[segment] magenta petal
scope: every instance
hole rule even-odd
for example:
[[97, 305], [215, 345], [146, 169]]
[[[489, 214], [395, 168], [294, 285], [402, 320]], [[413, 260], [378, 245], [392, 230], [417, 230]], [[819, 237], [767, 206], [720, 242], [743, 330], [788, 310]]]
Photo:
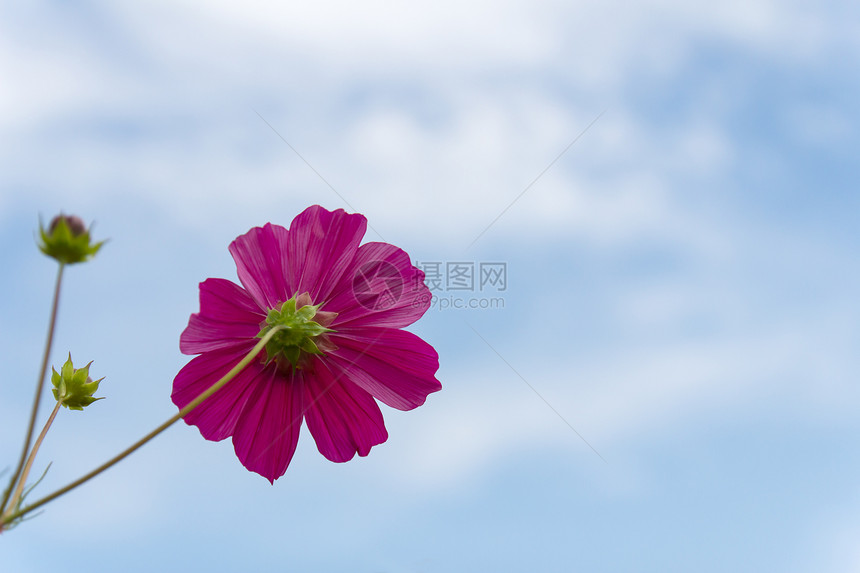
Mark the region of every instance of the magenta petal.
[[342, 277], [325, 306], [326, 310], [338, 312], [333, 328], [346, 325], [353, 327], [362, 325], [397, 328], [410, 325], [420, 318], [430, 306], [431, 294], [424, 282], [424, 273], [412, 265], [407, 252], [386, 243], [371, 242], [360, 246], [352, 264]]
[[338, 348], [327, 356], [329, 363], [343, 370], [351, 381], [371, 394], [375, 398], [392, 407], [402, 410], [410, 410], [424, 403], [428, 394], [441, 390], [441, 383], [434, 377], [439, 365], [437, 352], [429, 344], [410, 332], [385, 328], [364, 328], [351, 331], [344, 330], [330, 336], [332, 341]]
[[254, 388], [246, 406], [239, 419], [233, 437], [234, 449], [240, 461], [248, 470], [258, 473], [272, 482], [284, 474], [295, 451], [302, 422], [302, 400], [303, 384], [301, 372], [287, 376], [280, 373], [272, 366], [265, 369], [259, 383]]
[[343, 372], [339, 372], [337, 376], [331, 372], [322, 360], [316, 360], [313, 373], [305, 376], [305, 414], [308, 427], [315, 440], [320, 453], [333, 462], [346, 462], [353, 458], [356, 453], [365, 457], [370, 451], [371, 447], [385, 442], [388, 436], [380, 410], [372, 396], [346, 379]]
[[289, 299], [293, 292], [288, 281], [288, 268], [293, 264], [286, 259], [288, 231], [283, 227], [269, 223], [262, 227], [254, 228], [231, 243], [229, 249], [237, 266], [238, 279], [261, 309], [268, 310]]
[[293, 286], [293, 293], [299, 294], [308, 292], [315, 303], [325, 300], [353, 259], [366, 229], [366, 219], [360, 214], [348, 214], [341, 209], [331, 212], [315, 204], [297, 216], [291, 224], [287, 241], [286, 258], [289, 262], [289, 284]]
[[[215, 441], [223, 440], [233, 434], [238, 419], [250, 396], [252, 387], [260, 384], [262, 379], [262, 364], [253, 361], [232, 380], [185, 416], [184, 420], [187, 424], [197, 426], [204, 438]], [[182, 409], [222, 377], [239, 362], [253, 346], [253, 342], [249, 342], [242, 347], [205, 353], [195, 358], [183, 367], [174, 379], [172, 397], [174, 404]]]
[[[192, 315], [180, 339], [180, 350], [187, 354], [198, 354], [174, 378], [172, 400], [181, 410], [224, 375], [252, 349], [270, 311], [296, 295], [298, 302], [320, 305], [314, 320], [334, 330], [314, 340], [323, 356], [310, 355], [313, 346], [303, 342], [298, 369], [290, 368], [288, 359], [295, 363], [294, 347], [277, 347], [295, 341], [285, 337], [266, 349], [280, 360], [265, 365], [261, 358], [253, 361], [225, 386], [184, 417], [186, 423], [196, 425], [205, 438], [218, 441], [230, 436], [241, 464], [272, 482], [284, 474], [295, 452], [304, 418], [321, 454], [337, 463], [368, 454], [372, 447], [384, 442], [388, 436], [377, 400], [404, 411], [422, 405], [429, 394], [442, 388], [435, 376], [440, 364], [435, 350], [416, 335], [398, 329], [413, 323], [427, 311], [432, 298], [421, 271], [413, 266], [406, 252], [382, 242], [359, 246], [368, 224], [363, 216], [311, 206], [296, 217], [288, 229], [271, 223], [250, 230], [230, 244], [241, 286], [216, 278], [200, 284], [200, 311]], [[294, 334], [304, 336], [298, 328]]]
[[185, 354], [196, 354], [235, 346], [255, 337], [260, 329], [259, 323], [265, 319], [265, 315], [245, 290], [228, 280], [210, 278], [200, 284], [200, 312], [191, 315], [188, 325], [180, 337], [180, 351]]

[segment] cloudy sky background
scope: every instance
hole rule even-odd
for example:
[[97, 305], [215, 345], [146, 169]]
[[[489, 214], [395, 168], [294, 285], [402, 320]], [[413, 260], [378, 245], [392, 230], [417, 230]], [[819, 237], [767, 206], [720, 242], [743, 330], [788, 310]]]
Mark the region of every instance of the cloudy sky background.
[[0, 235], [4, 273], [0, 285], [1, 424], [0, 469], [17, 460], [42, 347], [55, 268], [34, 247], [34, 229], [61, 209], [95, 221], [95, 237], [111, 239], [95, 261], [67, 272], [53, 362], [59, 366], [68, 351], [101, 378], [103, 400], [84, 413], [62, 411], [36, 465], [54, 464], [34, 495], [46, 494], [106, 460], [175, 412], [169, 397], [173, 376], [185, 362], [177, 340], [197, 302], [197, 284], [209, 276], [236, 279], [227, 244], [242, 232], [270, 221], [284, 225], [311, 203], [361, 212], [369, 218], [368, 238], [400, 245], [418, 261], [506, 261], [509, 283], [502, 309], [432, 309], [411, 329], [438, 348], [443, 389], [412, 413], [382, 407], [391, 438], [366, 457], [335, 465], [320, 456], [305, 429], [288, 473], [274, 485], [242, 468], [228, 443], [206, 443], [195, 430], [180, 423], [111, 471], [48, 506], [45, 513], [0, 538], [3, 571], [339, 571], [420, 573], [462, 571], [856, 571], [860, 566], [860, 401], [858, 233], [860, 120], [858, 6], [848, 2], [518, 2], [321, 2], [293, 5], [185, 1], [118, 6], [107, 2], [0, 4]]

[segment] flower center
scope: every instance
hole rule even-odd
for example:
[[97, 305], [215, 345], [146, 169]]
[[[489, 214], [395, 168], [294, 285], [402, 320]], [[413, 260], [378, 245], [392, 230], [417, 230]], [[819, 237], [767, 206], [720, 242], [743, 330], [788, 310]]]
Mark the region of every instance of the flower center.
[[270, 309], [257, 338], [261, 338], [273, 328], [281, 327], [266, 345], [267, 358], [266, 362], [276, 361], [279, 368], [302, 368], [308, 354], [324, 355], [323, 350], [329, 351], [336, 348], [324, 334], [334, 331], [326, 327], [334, 320], [337, 313], [318, 310], [320, 305], [310, 305], [311, 300], [308, 292], [292, 297], [278, 307]]

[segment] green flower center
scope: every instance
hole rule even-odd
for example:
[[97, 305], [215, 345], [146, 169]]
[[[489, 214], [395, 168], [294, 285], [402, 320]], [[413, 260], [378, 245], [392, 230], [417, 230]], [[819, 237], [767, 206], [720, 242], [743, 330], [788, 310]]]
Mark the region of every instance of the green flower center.
[[300, 295], [295, 295], [278, 307], [270, 309], [266, 319], [257, 337], [261, 338], [275, 327], [281, 327], [266, 345], [267, 363], [275, 360], [280, 368], [301, 368], [309, 354], [324, 355], [321, 349], [330, 350], [334, 348], [324, 335], [334, 330], [327, 328], [337, 313], [319, 311], [320, 305], [311, 305], [309, 295], [305, 293]]

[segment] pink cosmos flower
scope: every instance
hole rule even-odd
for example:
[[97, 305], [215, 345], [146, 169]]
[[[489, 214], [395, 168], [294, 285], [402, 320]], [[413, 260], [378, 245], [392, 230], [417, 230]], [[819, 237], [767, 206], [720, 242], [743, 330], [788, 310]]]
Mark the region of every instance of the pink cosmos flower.
[[385, 442], [388, 436], [376, 399], [399, 410], [410, 410], [424, 403], [428, 394], [442, 389], [436, 377], [439, 357], [433, 348], [417, 336], [401, 329], [421, 318], [431, 303], [423, 272], [412, 266], [406, 252], [387, 243], [373, 242], [359, 245], [367, 227], [365, 216], [311, 206], [294, 219], [289, 229], [270, 224], [252, 229], [229, 245], [242, 287], [224, 279], [210, 278], [200, 284], [200, 312], [192, 315], [180, 339], [180, 352], [195, 356], [174, 378], [172, 401], [181, 409], [225, 374], [251, 350], [265, 332], [278, 324], [286, 325], [248, 367], [184, 418], [187, 424], [196, 425], [205, 439], [217, 441], [232, 436], [235, 451], [243, 466], [273, 481], [284, 474], [294, 453], [303, 419], [323, 456], [340, 463], [369, 453], [371, 447]]

